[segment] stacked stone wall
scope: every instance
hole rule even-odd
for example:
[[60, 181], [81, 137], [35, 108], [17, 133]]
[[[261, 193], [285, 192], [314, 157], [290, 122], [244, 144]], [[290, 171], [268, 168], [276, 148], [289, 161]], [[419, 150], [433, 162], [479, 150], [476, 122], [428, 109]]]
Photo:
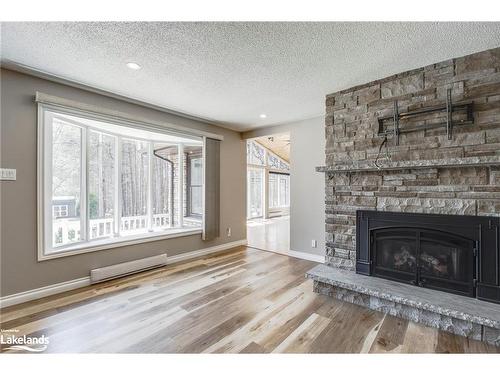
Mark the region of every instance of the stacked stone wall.
[[[478, 156], [500, 156], [500, 47], [475, 54], [438, 63], [328, 95], [326, 99], [326, 166], [330, 168], [355, 162], [374, 162], [378, 156], [380, 160], [402, 161], [411, 160], [459, 160], [463, 158]], [[354, 270], [355, 262], [355, 212], [360, 209], [403, 212], [415, 212], [466, 215], [483, 215], [500, 216], [500, 166], [465, 166], [459, 167], [365, 171], [326, 174], [326, 264]], [[378, 117], [392, 116], [396, 99], [401, 112], [445, 104], [448, 89], [452, 89], [452, 102], [473, 101], [474, 123], [454, 126], [452, 140], [448, 139], [445, 127], [425, 129], [426, 125], [437, 124], [446, 121], [445, 113], [434, 113], [415, 117], [401, 124], [401, 128], [422, 126], [422, 130], [401, 134], [397, 146], [389, 136], [386, 147], [379, 153], [382, 138], [378, 136]], [[467, 117], [465, 113], [456, 113], [453, 118], [454, 123], [458, 124]]]

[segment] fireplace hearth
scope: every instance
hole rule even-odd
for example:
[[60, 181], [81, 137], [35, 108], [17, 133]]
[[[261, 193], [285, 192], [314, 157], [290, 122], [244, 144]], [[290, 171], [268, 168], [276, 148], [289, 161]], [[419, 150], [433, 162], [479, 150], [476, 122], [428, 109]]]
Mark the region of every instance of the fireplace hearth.
[[500, 289], [498, 285], [499, 272], [500, 242], [499, 231], [500, 219], [495, 217], [402, 213], [357, 210], [356, 250], [357, 254], [356, 269], [357, 273], [401, 282], [418, 286], [481, 299], [500, 304]]

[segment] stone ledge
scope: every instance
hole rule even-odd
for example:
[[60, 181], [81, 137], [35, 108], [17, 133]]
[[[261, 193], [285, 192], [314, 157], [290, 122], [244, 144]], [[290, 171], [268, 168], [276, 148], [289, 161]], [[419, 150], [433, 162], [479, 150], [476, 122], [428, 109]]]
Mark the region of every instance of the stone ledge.
[[500, 305], [482, 301], [471, 298], [404, 284], [379, 278], [361, 275], [348, 271], [322, 265], [319, 265], [306, 273], [306, 277], [314, 280], [314, 288], [317, 293], [328, 295], [341, 300], [353, 303], [409, 320], [473, 339], [484, 341], [494, 345], [500, 346]]
[[500, 155], [496, 156], [484, 156], [457, 158], [422, 160], [412, 160], [396, 161], [378, 160], [379, 168], [375, 167], [374, 161], [361, 160], [363, 161], [353, 161], [349, 163], [338, 163], [331, 166], [322, 166], [316, 167], [316, 171], [329, 174], [352, 172], [390, 171], [391, 170], [414, 169], [437, 168], [454, 168], [480, 166], [491, 166], [500, 165]]

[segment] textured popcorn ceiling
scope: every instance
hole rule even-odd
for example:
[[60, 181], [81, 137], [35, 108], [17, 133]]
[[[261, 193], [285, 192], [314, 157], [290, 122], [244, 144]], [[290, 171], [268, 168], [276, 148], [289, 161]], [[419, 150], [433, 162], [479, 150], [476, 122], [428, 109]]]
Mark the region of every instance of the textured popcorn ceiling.
[[[26, 65], [65, 78], [171, 109], [214, 121], [233, 129], [244, 130], [266, 125], [314, 117], [324, 113], [324, 96], [329, 93], [421, 66], [495, 47], [500, 46], [500, 23], [145, 23], [3, 23], [1, 39], [2, 61]], [[136, 62], [143, 67], [138, 71], [129, 70], [124, 64], [130, 61]], [[267, 114], [267, 118], [259, 119], [261, 113]]]

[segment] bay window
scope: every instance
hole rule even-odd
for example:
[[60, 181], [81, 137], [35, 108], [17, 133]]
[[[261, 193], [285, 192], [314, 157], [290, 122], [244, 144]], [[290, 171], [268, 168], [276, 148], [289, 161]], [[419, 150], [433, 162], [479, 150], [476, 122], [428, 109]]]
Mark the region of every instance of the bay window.
[[106, 245], [123, 243], [131, 240], [148, 238], [157, 239], [173, 234], [202, 232], [203, 196], [203, 139], [196, 136], [142, 127], [105, 117], [93, 116], [83, 112], [71, 111], [43, 105], [40, 109], [39, 155], [41, 159], [39, 179], [39, 197], [41, 201], [39, 220], [39, 244], [43, 249], [42, 256], [106, 248]]

